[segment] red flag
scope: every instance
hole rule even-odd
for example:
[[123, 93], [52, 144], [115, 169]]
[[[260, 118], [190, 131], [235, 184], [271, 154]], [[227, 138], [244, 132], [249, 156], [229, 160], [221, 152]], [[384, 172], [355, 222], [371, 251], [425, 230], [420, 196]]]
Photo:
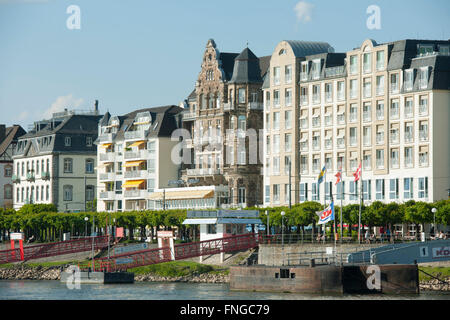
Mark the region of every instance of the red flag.
[[353, 175], [354, 175], [355, 179], [354, 181], [356, 182], [357, 181], [361, 178], [361, 162], [360, 164], [356, 171]]
[[340, 170], [335, 176], [337, 178], [336, 185], [341, 182], [342, 176], [342, 174]]

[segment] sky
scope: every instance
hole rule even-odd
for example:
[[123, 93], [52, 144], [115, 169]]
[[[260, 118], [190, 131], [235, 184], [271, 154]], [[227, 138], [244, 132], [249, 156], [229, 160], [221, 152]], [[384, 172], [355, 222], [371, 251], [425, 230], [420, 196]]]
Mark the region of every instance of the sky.
[[[188, 1], [154, 0], [0, 0], [0, 124], [19, 124], [26, 130], [33, 122], [48, 118], [55, 112], [67, 109], [93, 109], [94, 101], [99, 100], [100, 113], [108, 111], [114, 115], [122, 115], [137, 109], [156, 106], [178, 104], [190, 94], [200, 71], [202, 56], [208, 39], [213, 38], [221, 52], [241, 52], [247, 45], [258, 57], [271, 55], [276, 45], [283, 40], [325, 41], [334, 47], [336, 52], [345, 52], [360, 46], [363, 41], [369, 38], [381, 43], [404, 39], [450, 39], [450, 1], [446, 0], [300, 0], [194, 0]], [[378, 28], [368, 27], [368, 20], [373, 24], [379, 16]], [[375, 5], [380, 10], [378, 15], [367, 9]], [[79, 11], [70, 10], [74, 4]]]

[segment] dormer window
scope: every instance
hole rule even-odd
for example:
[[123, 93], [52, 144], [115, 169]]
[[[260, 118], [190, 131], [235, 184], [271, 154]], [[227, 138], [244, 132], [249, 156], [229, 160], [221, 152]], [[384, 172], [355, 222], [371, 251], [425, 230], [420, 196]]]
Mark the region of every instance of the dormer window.
[[281, 49], [279, 52], [279, 55], [283, 55], [286, 54], [286, 50], [285, 49]]
[[65, 145], [66, 147], [70, 147], [71, 145], [71, 137], [65, 137]]
[[404, 87], [406, 91], [411, 91], [413, 88], [413, 82], [414, 74], [413, 69], [409, 69], [404, 71]]
[[419, 44], [418, 47], [418, 55], [424, 55], [429, 54], [434, 52], [434, 49], [432, 44]]
[[141, 113], [138, 113], [136, 116], [135, 120], [134, 125], [141, 125], [150, 124], [151, 122], [151, 116], [149, 112], [145, 112]]
[[320, 69], [321, 65], [320, 60], [314, 60], [312, 64], [312, 78], [315, 79], [319, 79], [320, 75]]

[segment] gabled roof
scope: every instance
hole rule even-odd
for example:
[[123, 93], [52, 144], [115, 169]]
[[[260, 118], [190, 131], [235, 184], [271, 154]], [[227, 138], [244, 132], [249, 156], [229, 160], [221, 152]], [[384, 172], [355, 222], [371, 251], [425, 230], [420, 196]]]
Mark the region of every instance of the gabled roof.
[[11, 144], [12, 143], [16, 143], [19, 137], [25, 135], [26, 131], [19, 125], [14, 125], [10, 127], [7, 127], [6, 130], [5, 139], [2, 141], [0, 141], [0, 155], [1, 157]]

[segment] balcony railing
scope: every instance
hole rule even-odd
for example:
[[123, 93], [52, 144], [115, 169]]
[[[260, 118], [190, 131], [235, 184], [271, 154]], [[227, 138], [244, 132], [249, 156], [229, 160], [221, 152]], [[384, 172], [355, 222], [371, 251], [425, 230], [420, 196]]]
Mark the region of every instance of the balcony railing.
[[20, 183], [20, 179], [21, 180], [19, 176], [15, 175], [13, 175], [12, 178], [13, 183]]
[[337, 144], [338, 148], [345, 148], [345, 138], [338, 138], [337, 140]]
[[44, 180], [49, 180], [50, 178], [50, 173], [45, 171], [42, 171], [41, 174], [41, 179]]
[[363, 145], [366, 146], [370, 146], [371, 144], [371, 140], [370, 136], [364, 136], [363, 139]]
[[421, 153], [423, 154], [419, 154], [419, 165], [422, 166], [427, 166], [428, 164], [428, 154], [426, 153]]
[[196, 168], [198, 169], [187, 169], [187, 171], [186, 172], [188, 176], [197, 176], [218, 175], [222, 174], [222, 170], [214, 168], [200, 168], [202, 169]]
[[308, 141], [305, 141], [300, 143], [300, 147], [301, 151], [308, 151]]
[[133, 171], [125, 171], [124, 174], [124, 178], [127, 179], [134, 179], [138, 178], [143, 179], [147, 179], [149, 175], [148, 171], [146, 170], [137, 170]]
[[366, 122], [370, 122], [371, 120], [371, 112], [369, 111], [364, 111], [363, 114], [363, 121]]
[[399, 87], [398, 83], [391, 83], [390, 88], [390, 92], [394, 94], [399, 93]]
[[428, 131], [419, 131], [420, 142], [421, 141], [428, 141]]
[[428, 86], [428, 79], [419, 79], [419, 88], [422, 89], [426, 89]]
[[318, 117], [313, 117], [312, 122], [312, 126], [315, 127], [320, 127], [320, 117], [316, 116]]
[[332, 117], [331, 115], [327, 115], [329, 116], [325, 116], [324, 122], [325, 120], [325, 126], [331, 126], [333, 124]]
[[406, 118], [410, 118], [413, 117], [413, 111], [412, 106], [408, 107], [405, 107], [405, 116]]
[[114, 181], [115, 179], [115, 173], [113, 172], [108, 172], [106, 173], [100, 173], [99, 176], [99, 180], [102, 181]]
[[135, 131], [128, 131], [124, 133], [125, 140], [143, 139], [145, 139], [148, 132], [147, 130], [139, 130]]
[[125, 198], [146, 198], [148, 194], [147, 190], [142, 190], [138, 189], [140, 190], [125, 190], [123, 194]]
[[349, 116], [349, 121], [352, 122], [356, 122], [357, 120], [357, 113], [355, 112], [351, 112]]
[[100, 161], [105, 162], [114, 162], [115, 158], [115, 153], [111, 152], [106, 152], [108, 153], [101, 153], [100, 156]]
[[124, 157], [126, 160], [135, 159], [146, 159], [148, 158], [150, 153], [146, 150], [140, 150], [136, 152], [134, 152], [128, 151], [124, 153]]
[[300, 119], [300, 128], [303, 129], [307, 129], [308, 127], [308, 119], [306, 118], [302, 118], [304, 119]]
[[390, 137], [390, 142], [394, 144], [398, 144], [399, 142], [399, 135], [397, 131], [393, 132], [391, 132]]
[[313, 138], [312, 146], [313, 150], [319, 150], [320, 148], [320, 143], [318, 139], [314, 140]]
[[391, 167], [394, 168], [399, 168], [399, 161], [398, 157], [396, 158], [391, 158]]
[[384, 110], [377, 110], [376, 112], [377, 120], [384, 120]]
[[194, 112], [185, 112], [187, 113], [183, 113], [182, 116], [183, 121], [190, 121], [195, 120], [196, 116], [196, 113]]
[[341, 125], [345, 124], [345, 113], [337, 115], [337, 122], [340, 126]]
[[428, 113], [428, 105], [426, 104], [420, 104], [419, 107], [419, 113], [422, 115], [424, 115]]
[[115, 133], [106, 133], [99, 136], [98, 139], [100, 143], [104, 143], [113, 142], [114, 139], [116, 135]]
[[99, 196], [100, 198], [100, 199], [104, 200], [108, 199], [106, 200], [114, 200], [115, 198], [115, 192], [113, 191], [103, 191], [105, 192], [100, 192]]
[[303, 94], [300, 98], [300, 102], [301, 106], [304, 106], [308, 104], [308, 96], [304, 95]]
[[377, 145], [378, 144], [383, 144], [384, 142], [384, 133], [377, 133], [376, 138]]
[[235, 109], [235, 104], [231, 102], [227, 102], [229, 103], [224, 103], [224, 107], [223, 105], [224, 111], [230, 111]]
[[318, 104], [316, 103], [320, 103], [320, 95], [318, 94], [313, 94], [313, 103]]
[[264, 110], [264, 107], [263, 103], [259, 102], [252, 102], [248, 103], [248, 108], [251, 110]]
[[398, 119], [399, 117], [399, 108], [397, 107], [395, 108], [391, 108], [390, 111], [390, 117], [393, 119]]
[[27, 173], [26, 178], [26, 180], [30, 182], [35, 181], [35, 174], [33, 173]]
[[325, 148], [327, 149], [331, 149], [333, 144], [332, 143], [332, 139], [325, 139]]
[[408, 132], [407, 133], [406, 131], [405, 136], [404, 138], [406, 143], [410, 143], [413, 142], [413, 134]]
[[345, 73], [345, 67], [343, 66], [336, 66], [338, 67], [333, 67], [325, 68], [325, 77], [343, 76]]

